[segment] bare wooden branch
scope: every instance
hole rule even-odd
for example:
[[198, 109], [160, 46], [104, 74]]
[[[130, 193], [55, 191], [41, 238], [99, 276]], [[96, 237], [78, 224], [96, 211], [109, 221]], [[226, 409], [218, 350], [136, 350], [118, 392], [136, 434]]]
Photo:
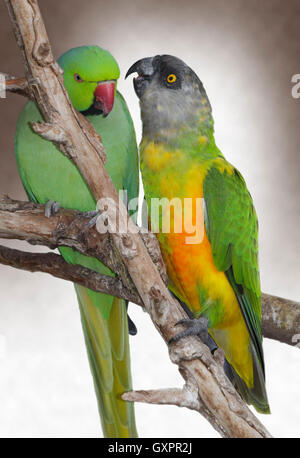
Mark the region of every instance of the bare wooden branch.
[[0, 263], [15, 268], [31, 272], [40, 272], [47, 273], [55, 277], [76, 283], [95, 291], [108, 294], [137, 304], [142, 305], [142, 302], [136, 291], [127, 289], [119, 278], [117, 278], [101, 274], [79, 265], [73, 265], [66, 262], [61, 255], [53, 253], [36, 253], [26, 252], [6, 247], [0, 245]]
[[263, 311], [262, 318], [262, 328], [264, 336], [271, 339], [278, 340], [287, 344], [295, 346], [300, 341], [300, 303], [271, 295], [262, 294], [262, 307]]
[[4, 73], [5, 79], [5, 90], [9, 92], [16, 93], [20, 95], [24, 96], [28, 98], [31, 98], [28, 82], [26, 78], [24, 77], [15, 77]]
[[[104, 233], [98, 233], [96, 226], [86, 229], [90, 219], [89, 214], [67, 209], [61, 209], [54, 215], [49, 218], [45, 217], [45, 206], [34, 203], [18, 201], [5, 197], [0, 198], [0, 199], [0, 238], [23, 240], [35, 245], [42, 245], [54, 249], [62, 246], [72, 248], [81, 253], [88, 256], [96, 257], [121, 278], [126, 290], [132, 291], [131, 301], [135, 302], [134, 298], [137, 299], [138, 295], [135, 287], [122, 260], [114, 248], [111, 240], [111, 236], [108, 232]], [[158, 242], [154, 235], [143, 230], [142, 237], [147, 247], [149, 254], [160, 274], [166, 283], [167, 279], [165, 266], [161, 254]], [[140, 299], [136, 303], [141, 303]]]
[[[178, 302], [171, 296], [151, 259], [135, 225], [128, 217], [125, 206], [118, 199], [118, 195], [104, 167], [105, 153], [99, 137], [82, 117], [75, 113], [64, 88], [60, 69], [53, 59], [50, 45], [36, 0], [6, 0], [11, 16], [19, 46], [22, 49], [28, 82], [34, 80], [38, 83], [29, 87], [44, 117], [46, 125], [40, 126], [40, 133], [55, 142], [61, 150], [65, 154], [75, 163], [101, 208], [102, 200], [109, 197], [114, 204], [120, 221], [128, 224], [128, 230], [126, 234], [115, 232], [114, 222], [108, 215], [107, 224], [113, 242], [113, 246], [128, 272], [152, 320], [166, 342], [177, 332], [174, 325], [186, 316]], [[270, 437], [268, 432], [242, 401], [224, 374], [223, 368], [212, 356], [209, 350], [199, 339], [190, 337], [170, 346], [170, 357], [178, 367], [187, 385], [192, 386], [201, 407], [199, 411], [208, 419], [216, 430], [226, 437]]]
[[176, 388], [172, 388], [152, 390], [140, 390], [136, 391], [128, 392], [122, 395], [123, 400], [131, 402], [141, 402], [151, 404], [156, 404], [175, 405], [179, 407], [185, 407], [190, 409], [199, 411], [201, 407], [198, 397], [196, 392], [192, 393], [187, 387], [187, 384], [182, 389]]

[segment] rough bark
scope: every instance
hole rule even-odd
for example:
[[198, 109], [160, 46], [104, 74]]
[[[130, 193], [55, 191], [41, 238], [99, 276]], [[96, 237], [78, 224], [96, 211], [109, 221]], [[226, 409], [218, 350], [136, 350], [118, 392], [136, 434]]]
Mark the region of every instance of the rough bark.
[[263, 309], [262, 320], [262, 330], [265, 337], [276, 340], [291, 345], [299, 347], [300, 337], [300, 303], [286, 299], [266, 294], [262, 294], [262, 305]]
[[20, 77], [22, 78], [12, 76], [7, 74], [4, 74], [5, 78], [5, 90], [9, 92], [16, 93], [20, 95], [22, 95], [28, 98], [30, 98], [30, 92], [29, 92], [27, 79], [24, 77]]
[[142, 301], [134, 290], [129, 290], [125, 287], [120, 279], [111, 276], [103, 275], [82, 266], [69, 264], [60, 255], [53, 253], [30, 253], [6, 247], [0, 245], [0, 264], [31, 272], [41, 272], [50, 274], [55, 277], [76, 283], [95, 291], [115, 296], [141, 305]]

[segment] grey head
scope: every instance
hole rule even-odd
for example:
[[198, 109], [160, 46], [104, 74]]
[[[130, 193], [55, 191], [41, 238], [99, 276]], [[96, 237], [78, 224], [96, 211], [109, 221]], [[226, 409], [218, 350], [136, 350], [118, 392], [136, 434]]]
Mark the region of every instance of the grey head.
[[143, 124], [143, 134], [149, 138], [169, 139], [178, 134], [178, 129], [183, 127], [191, 129], [199, 129], [199, 119], [202, 118], [204, 123], [211, 123], [211, 107], [202, 83], [193, 70], [178, 58], [170, 55], [159, 55], [152, 57], [148, 57], [140, 60], [131, 66], [125, 77], [133, 73], [138, 73], [138, 75], [134, 80], [134, 88], [136, 93], [140, 100], [141, 112], [141, 116]]

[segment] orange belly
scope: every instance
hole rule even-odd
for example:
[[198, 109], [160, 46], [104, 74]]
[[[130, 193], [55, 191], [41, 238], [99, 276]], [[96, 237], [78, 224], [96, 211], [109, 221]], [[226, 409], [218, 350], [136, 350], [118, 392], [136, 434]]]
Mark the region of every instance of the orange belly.
[[249, 350], [249, 334], [239, 305], [234, 292], [224, 272], [218, 271], [214, 264], [210, 244], [205, 231], [201, 243], [195, 244], [190, 244], [186, 242], [190, 235], [184, 232], [180, 233], [158, 234], [163, 257], [167, 267], [170, 283], [170, 289], [182, 299], [196, 315], [203, 313], [207, 316], [210, 322], [209, 332], [218, 346], [222, 347], [229, 362], [250, 387], [253, 383], [253, 371], [251, 354]]

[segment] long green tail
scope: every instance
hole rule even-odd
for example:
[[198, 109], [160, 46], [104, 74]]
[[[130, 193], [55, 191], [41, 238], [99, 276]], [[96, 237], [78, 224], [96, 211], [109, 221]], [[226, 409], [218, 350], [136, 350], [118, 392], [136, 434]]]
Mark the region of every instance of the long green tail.
[[130, 363], [129, 340], [126, 305], [124, 301], [114, 297], [109, 319], [105, 319], [97, 307], [93, 303], [87, 289], [75, 284], [80, 309], [82, 325], [97, 398], [104, 436], [112, 438], [120, 438], [137, 437], [133, 404], [122, 400], [120, 394], [132, 390], [130, 370]]

